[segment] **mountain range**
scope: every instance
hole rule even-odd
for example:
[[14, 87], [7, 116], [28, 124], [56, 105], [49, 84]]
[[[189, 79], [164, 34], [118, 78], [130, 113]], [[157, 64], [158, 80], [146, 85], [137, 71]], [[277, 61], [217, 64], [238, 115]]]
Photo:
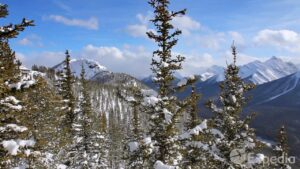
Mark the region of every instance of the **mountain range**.
[[[273, 57], [264, 62], [256, 61], [240, 66], [240, 76], [246, 81], [254, 83], [257, 85], [255, 89], [249, 93], [252, 98], [248, 105], [244, 109], [244, 116], [252, 112], [256, 112], [257, 115], [252, 124], [257, 130], [257, 134], [264, 139], [273, 140], [276, 136], [277, 132], [281, 125], [286, 125], [289, 135], [290, 146], [296, 148], [291, 151], [292, 155], [297, 155], [300, 159], [300, 131], [297, 129], [300, 128], [300, 72], [296, 65], [288, 62], [285, 62], [276, 57]], [[157, 87], [152, 81], [152, 76], [140, 80], [124, 73], [115, 73], [109, 70], [97, 62], [91, 60], [81, 59], [71, 60], [71, 68], [74, 73], [74, 75], [79, 76], [82, 64], [85, 68], [87, 73], [87, 78], [99, 84], [107, 84], [110, 86], [116, 86], [124, 84], [130, 85], [137, 84], [146, 88], [146, 86], [155, 90]], [[210, 99], [216, 100], [219, 93], [219, 84], [224, 78], [224, 67], [218, 66], [212, 66], [203, 73], [199, 74], [200, 79], [196, 84], [196, 89], [202, 96], [199, 105], [201, 112], [200, 116], [205, 117], [210, 117], [212, 114], [205, 108], [204, 103]], [[190, 94], [190, 88], [178, 95], [181, 99]], [[178, 74], [175, 75], [174, 86], [183, 78]], [[58, 71], [63, 69], [63, 62], [53, 67], [53, 68]], [[115, 103], [110, 103], [108, 104], [115, 105]], [[104, 89], [109, 91], [110, 89]]]
[[[264, 62], [258, 61], [254, 61], [244, 65], [240, 66], [240, 75], [242, 78], [252, 82], [257, 85], [269, 82], [286, 76], [294, 73], [298, 71], [298, 67], [292, 63], [286, 62], [285, 62], [279, 58], [275, 57], [273, 57], [268, 60]], [[214, 81], [219, 82], [224, 80], [224, 67], [218, 66], [212, 66], [204, 73], [200, 74], [200, 80], [205, 81]]]
[[[116, 73], [108, 70], [107, 68], [96, 61], [87, 59], [72, 59], [70, 62], [71, 71], [72, 71], [75, 77], [79, 77], [83, 65], [86, 73], [86, 78], [92, 81], [98, 82], [102, 84], [116, 85], [121, 84], [130, 84], [137, 83], [141, 84], [139, 80], [135, 78], [134, 77], [124, 73]], [[62, 62], [51, 68], [57, 71], [62, 71], [64, 67], [64, 62]]]
[[[300, 124], [300, 70], [292, 63], [282, 61], [281, 58], [273, 57], [264, 62], [256, 61], [240, 66], [240, 76], [247, 82], [256, 84], [256, 88], [249, 92], [250, 99], [243, 112], [243, 117], [255, 111], [256, 115], [253, 121], [252, 125], [257, 131], [258, 136], [264, 139], [273, 141], [277, 138], [278, 130], [282, 125], [285, 125], [287, 129], [289, 138], [289, 145], [292, 147], [291, 154], [297, 156], [300, 160], [300, 130], [299, 132]], [[219, 85], [222, 80], [224, 80], [224, 67], [218, 66], [212, 66], [203, 73], [199, 75], [199, 80], [196, 84], [196, 89], [198, 93], [201, 93], [201, 99], [199, 104], [200, 110], [200, 116], [206, 118], [210, 117], [213, 115], [204, 105], [209, 99], [213, 100], [217, 100], [220, 92]], [[178, 95], [179, 98], [184, 98], [190, 94], [190, 87]], [[158, 88], [148, 79], [141, 80], [146, 84], [154, 89]], [[174, 85], [181, 79], [176, 78]]]

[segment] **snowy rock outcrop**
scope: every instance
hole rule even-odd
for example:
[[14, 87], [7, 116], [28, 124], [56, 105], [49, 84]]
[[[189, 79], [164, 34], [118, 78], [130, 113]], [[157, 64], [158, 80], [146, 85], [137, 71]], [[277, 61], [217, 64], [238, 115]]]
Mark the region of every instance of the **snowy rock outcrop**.
[[[87, 79], [91, 79], [93, 77], [97, 74], [103, 72], [109, 72], [105, 66], [103, 66], [96, 61], [92, 60], [84, 59], [72, 59], [70, 62], [70, 66], [72, 71], [76, 77], [79, 77], [80, 75], [81, 70], [82, 66], [83, 65], [85, 69], [86, 73], [86, 77]], [[62, 71], [64, 67], [64, 62], [61, 63], [53, 67], [56, 71]]]

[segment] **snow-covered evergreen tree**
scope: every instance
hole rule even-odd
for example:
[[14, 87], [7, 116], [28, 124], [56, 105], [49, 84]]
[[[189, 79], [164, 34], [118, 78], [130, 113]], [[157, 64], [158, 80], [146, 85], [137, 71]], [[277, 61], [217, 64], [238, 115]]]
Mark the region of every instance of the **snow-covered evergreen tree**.
[[159, 48], [159, 49], [153, 52], [152, 63], [151, 63], [154, 76], [153, 80], [158, 85], [158, 94], [156, 98], [148, 99], [148, 108], [145, 109], [150, 116], [149, 125], [149, 130], [148, 134], [152, 141], [154, 147], [153, 147], [150, 158], [151, 165], [162, 164], [176, 167], [181, 163], [182, 157], [182, 147], [178, 138], [179, 133], [178, 124], [183, 112], [186, 111], [188, 105], [186, 101], [181, 101], [175, 97], [175, 93], [181, 88], [183, 88], [195, 80], [195, 77], [179, 82], [178, 86], [173, 85], [175, 71], [182, 69], [182, 63], [185, 58], [179, 55], [174, 56], [171, 49], [176, 45], [178, 40], [176, 37], [181, 34], [180, 30], [173, 28], [172, 21], [174, 17], [179, 17], [185, 14], [185, 10], [177, 11], [169, 11], [170, 0], [150, 0], [149, 3], [154, 9], [154, 18], [151, 20], [156, 28], [156, 32], [151, 31], [147, 33], [148, 37], [156, 42]]
[[127, 134], [124, 132], [126, 128], [122, 121], [120, 113], [117, 113], [113, 111], [111, 111], [110, 113], [109, 111], [108, 126], [108, 130], [109, 152], [108, 158], [109, 164], [109, 168], [120, 168], [124, 167], [124, 160], [123, 156], [124, 156], [123, 152], [124, 148], [124, 140], [122, 139], [126, 137], [123, 135]]
[[74, 119], [72, 123], [72, 139], [67, 147], [68, 147], [65, 158], [66, 164], [69, 168], [95, 169], [97, 168], [104, 169], [108, 168], [108, 144], [106, 128], [106, 124], [101, 123], [106, 123], [106, 119], [98, 117], [97, 116], [92, 107], [90, 94], [88, 82], [85, 78], [85, 70], [82, 66], [82, 71], [80, 75], [79, 92], [78, 91], [79, 102], [74, 112]]
[[288, 145], [287, 134], [285, 126], [282, 126], [279, 131], [278, 136], [278, 144], [274, 147], [274, 151], [277, 157], [277, 163], [272, 165], [275, 165], [273, 166], [279, 169], [291, 169], [290, 163], [292, 162], [288, 160], [290, 160], [289, 157], [289, 153], [288, 155], [289, 150]]
[[74, 112], [75, 106], [75, 99], [73, 90], [74, 86], [74, 78], [70, 65], [71, 57], [68, 51], [68, 49], [65, 54], [66, 54], [66, 57], [64, 63], [64, 69], [62, 73], [61, 71], [61, 86], [60, 93], [64, 99], [65, 105], [63, 108], [64, 111], [66, 111], [66, 124], [68, 125], [67, 127], [71, 133], [73, 123], [75, 118]]
[[63, 113], [63, 121], [60, 132], [63, 133], [60, 138], [60, 143], [61, 147], [60, 151], [57, 155], [57, 160], [67, 166], [72, 166], [76, 152], [77, 151], [75, 147], [74, 137], [76, 136], [78, 128], [76, 121], [76, 110], [75, 112], [76, 103], [74, 89], [75, 85], [75, 79], [72, 72], [70, 65], [71, 57], [67, 49], [66, 56], [64, 62], [64, 66], [63, 71], [57, 72], [57, 75], [55, 85], [57, 87], [58, 93], [62, 98], [62, 102], [59, 110]]
[[[24, 17], [22, 21], [20, 24], [11, 24], [3, 26], [0, 27], [0, 37], [1, 41], [6, 40], [17, 37], [18, 34], [23, 31], [26, 27], [30, 26], [34, 26], [33, 21], [31, 20], [26, 20]], [[5, 18], [8, 14], [8, 6], [4, 4], [0, 4], [0, 18]]]
[[100, 169], [105, 169], [110, 168], [109, 165], [109, 148], [110, 148], [108, 135], [107, 122], [107, 118], [105, 113], [101, 113], [99, 118], [100, 120], [99, 122], [95, 121], [94, 127], [95, 131], [96, 131], [99, 133], [97, 137], [98, 137], [99, 151], [99, 160], [98, 165]]
[[198, 102], [200, 98], [200, 95], [196, 93], [195, 87], [193, 83], [192, 87], [191, 94], [187, 99], [188, 109], [186, 109], [186, 113], [188, 114], [187, 119], [185, 123], [185, 130], [179, 137], [183, 145], [183, 159], [181, 163], [181, 167], [183, 168], [196, 169], [200, 169], [211, 168], [212, 164], [210, 164], [214, 162], [214, 154], [210, 151], [211, 147], [211, 142], [214, 136], [209, 128], [208, 120], [200, 120], [199, 115]]
[[73, 124], [75, 123], [75, 110], [76, 104], [74, 90], [74, 85], [75, 81], [70, 65], [71, 57], [68, 51], [68, 49], [65, 54], [66, 54], [66, 56], [64, 62], [64, 67], [63, 71], [57, 72], [57, 75], [55, 84], [57, 88], [58, 92], [58, 93], [62, 98], [62, 103], [61, 108], [60, 108], [64, 115], [64, 123], [62, 129], [62, 133], [63, 131], [64, 135], [61, 140], [61, 144], [67, 146], [71, 144], [73, 140], [74, 134]]
[[[251, 122], [252, 116], [248, 116], [247, 118], [243, 119], [241, 117], [242, 110], [245, 105], [247, 100], [244, 94], [255, 86], [253, 85], [244, 83], [242, 79], [239, 76], [239, 68], [236, 64], [237, 55], [236, 48], [233, 44], [232, 49], [233, 59], [233, 63], [228, 65], [225, 71], [225, 80], [220, 84], [221, 92], [219, 99], [220, 103], [222, 107], [219, 107], [210, 100], [207, 105], [212, 112], [216, 114], [214, 118], [213, 127], [222, 133], [217, 137], [216, 136], [213, 142], [215, 147], [214, 153], [218, 156], [216, 166], [223, 168], [233, 167], [234, 168], [250, 168], [255, 166], [262, 162], [264, 157], [262, 154], [258, 154], [249, 159], [247, 154], [251, 153], [255, 154], [255, 149], [258, 147], [255, 134], [254, 129], [249, 127], [249, 123]], [[241, 155], [235, 153], [240, 151]], [[240, 159], [244, 157], [246, 159]]]
[[38, 72], [31, 71], [32, 77], [36, 84], [25, 91], [27, 92], [23, 92], [21, 97], [28, 113], [26, 116], [22, 116], [21, 120], [23, 121], [25, 125], [31, 132], [33, 138], [35, 139], [36, 143], [32, 149], [35, 153], [33, 154], [35, 158], [31, 158], [29, 165], [32, 168], [44, 168], [52, 166], [53, 168], [54, 164], [52, 160], [47, 157], [57, 153], [60, 148], [60, 126], [62, 122], [61, 118], [62, 114], [58, 108], [60, 107], [60, 102], [61, 98], [55, 93], [55, 91], [48, 83], [44, 78], [44, 75]]
[[126, 139], [127, 141], [125, 148], [126, 152], [125, 153], [125, 158], [127, 162], [127, 167], [130, 168], [136, 169], [143, 168], [149, 168], [149, 157], [151, 153], [149, 150], [149, 146], [146, 141], [147, 141], [147, 138], [144, 138], [146, 127], [142, 127], [141, 124], [141, 116], [146, 115], [142, 113], [143, 111], [143, 101], [145, 97], [144, 96], [141, 88], [136, 86], [137, 85], [134, 85], [130, 87], [127, 87], [125, 91], [127, 91], [126, 96], [120, 95], [124, 99], [131, 105], [132, 109], [132, 113], [130, 121], [129, 129], [130, 131]]
[[[21, 89], [29, 87], [34, 83], [32, 83], [23, 79], [20, 71], [20, 67], [21, 63], [16, 59], [15, 53], [10, 48], [8, 41], [10, 38], [14, 38], [22, 31], [28, 26], [33, 26], [33, 21], [29, 21], [24, 18], [21, 24], [12, 24], [5, 26], [0, 26], [0, 168], [9, 168], [23, 166], [27, 166], [31, 152], [30, 148], [35, 145], [35, 141], [30, 130], [29, 130], [27, 126], [24, 126], [24, 122], [22, 117], [28, 114], [26, 110], [25, 106], [21, 100], [20, 101], [20, 96], [22, 93]], [[7, 5], [0, 4], [0, 18], [6, 17], [8, 14]]]

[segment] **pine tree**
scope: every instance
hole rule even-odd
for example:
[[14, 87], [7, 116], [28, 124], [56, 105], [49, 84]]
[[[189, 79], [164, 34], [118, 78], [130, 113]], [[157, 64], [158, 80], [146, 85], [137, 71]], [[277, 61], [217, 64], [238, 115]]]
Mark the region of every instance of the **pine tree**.
[[192, 85], [191, 94], [188, 100], [189, 102], [189, 108], [187, 112], [185, 113], [188, 113], [188, 120], [186, 122], [186, 126], [185, 124], [186, 129], [192, 129], [196, 127], [200, 122], [201, 121], [199, 117], [199, 109], [198, 107], [200, 96], [201, 95], [196, 92], [195, 84]]
[[63, 70], [55, 73], [57, 74], [55, 85], [57, 88], [58, 92], [57, 92], [62, 98], [62, 103], [60, 109], [63, 114], [64, 114], [63, 118], [63, 122], [61, 127], [61, 132], [63, 133], [60, 139], [60, 146], [63, 147], [58, 154], [57, 159], [60, 163], [64, 163], [65, 165], [69, 166], [73, 163], [76, 152], [77, 151], [75, 145], [74, 140], [73, 140], [77, 133], [76, 113], [75, 108], [77, 104], [75, 97], [74, 89], [75, 85], [75, 79], [71, 70], [70, 63], [71, 59], [71, 57], [67, 49], [66, 53], [66, 57], [63, 63], [64, 65]]
[[[101, 114], [100, 115], [100, 120], [98, 123], [96, 120], [95, 125], [95, 129], [101, 129], [99, 130], [100, 131], [96, 130], [100, 134], [97, 136], [99, 141], [98, 140], [99, 148], [99, 168], [101, 169], [105, 169], [109, 168], [109, 162], [108, 158], [109, 154], [109, 148], [110, 148], [108, 136], [107, 121], [106, 115], [107, 114], [103, 113]], [[100, 126], [99, 128], [97, 124], [100, 124]]]
[[109, 164], [109, 168], [120, 168], [123, 164], [123, 152], [122, 154], [123, 149], [123, 145], [124, 131], [123, 132], [124, 127], [121, 121], [120, 113], [119, 113], [112, 111], [109, 114], [109, 122], [108, 126], [109, 126], [108, 130], [109, 142], [109, 154], [108, 158]]
[[132, 109], [132, 113], [130, 121], [129, 129], [130, 131], [126, 139], [127, 141], [125, 148], [126, 153], [125, 154], [125, 159], [127, 162], [127, 167], [130, 168], [136, 169], [145, 168], [149, 168], [148, 157], [149, 159], [150, 152], [148, 151], [149, 147], [148, 146], [145, 142], [144, 134], [144, 130], [141, 125], [141, 118], [143, 110], [143, 105], [142, 105], [144, 97], [144, 96], [141, 89], [135, 85], [134, 86], [128, 87], [127, 87], [125, 91], [127, 91], [126, 96], [120, 95], [123, 99], [131, 105]]
[[154, 74], [154, 81], [158, 86], [158, 101], [147, 110], [150, 116], [150, 124], [149, 135], [155, 145], [150, 159], [153, 166], [157, 162], [172, 166], [179, 165], [181, 158], [179, 141], [176, 138], [178, 131], [177, 124], [184, 109], [184, 107], [180, 101], [174, 96], [176, 89], [172, 84], [174, 77], [174, 72], [182, 68], [182, 63], [185, 58], [179, 55], [174, 57], [172, 54], [172, 48], [176, 45], [178, 40], [176, 37], [181, 34], [181, 30], [175, 29], [171, 22], [174, 17], [186, 14], [184, 10], [174, 12], [170, 12], [168, 9], [170, 2], [169, 0], [150, 0], [149, 3], [154, 9], [155, 18], [151, 20], [155, 26], [157, 30], [156, 32], [148, 32], [147, 34], [149, 38], [154, 40], [158, 44], [159, 49], [153, 52], [152, 64], [152, 70]]
[[62, 140], [63, 144], [67, 144], [71, 142], [74, 135], [73, 125], [75, 121], [75, 109], [76, 103], [75, 103], [74, 84], [75, 82], [73, 74], [71, 70], [70, 63], [71, 59], [68, 51], [67, 49], [66, 53], [66, 57], [64, 61], [64, 66], [62, 71], [57, 72], [56, 85], [58, 92], [62, 98], [63, 103], [61, 109], [64, 112], [65, 116], [64, 118], [65, 122], [63, 129], [65, 134], [65, 138]]
[[106, 127], [101, 123], [106, 123], [106, 120], [102, 117], [98, 121], [98, 118], [92, 107], [90, 94], [88, 90], [89, 88], [88, 82], [85, 78], [85, 70], [82, 65], [82, 70], [80, 76], [80, 85], [79, 102], [78, 109], [76, 110], [74, 115], [76, 116], [73, 123], [73, 130], [74, 137], [72, 147], [68, 154], [68, 159], [70, 162], [69, 167], [71, 168], [94, 169], [99, 168], [104, 169], [108, 167], [107, 160], [107, 142]]
[[[12, 24], [0, 27], [0, 39], [1, 41], [13, 38], [16, 38], [19, 33], [23, 31], [24, 31], [25, 28], [29, 26], [34, 26], [33, 21], [31, 20], [26, 20], [24, 17], [22, 21], [20, 24]], [[8, 12], [7, 5], [0, 4], [0, 18], [5, 18], [8, 14]]]
[[188, 168], [192, 169], [209, 168], [210, 155], [206, 149], [205, 151], [205, 146], [209, 146], [209, 142], [212, 136], [206, 131], [207, 125], [207, 120], [202, 121], [199, 117], [198, 113], [199, 113], [198, 105], [200, 97], [200, 95], [196, 92], [195, 88], [195, 84], [193, 83], [190, 96], [187, 100], [188, 108], [185, 113], [187, 113], [188, 117], [185, 123], [186, 128], [184, 133], [180, 136], [184, 149], [183, 157], [183, 161], [181, 164], [181, 168]]
[[75, 105], [75, 100], [73, 91], [74, 79], [73, 73], [72, 73], [70, 65], [70, 60], [71, 62], [70, 56], [68, 50], [65, 52], [66, 56], [64, 63], [64, 70], [62, 76], [63, 76], [62, 79], [61, 94], [66, 104], [66, 106], [64, 107], [66, 111], [66, 122], [68, 126], [69, 129], [72, 129], [72, 125], [74, 121], [75, 117], [74, 113]]
[[9, 40], [4, 40], [0, 42], [1, 43], [0, 63], [1, 64], [0, 71], [1, 76], [0, 79], [1, 84], [0, 85], [0, 95], [2, 98], [6, 95], [4, 94], [10, 91], [9, 87], [6, 83], [10, 84], [14, 84], [20, 81], [21, 75], [19, 68], [21, 64], [19, 60], [16, 60], [15, 52], [12, 51], [9, 46], [8, 41]]
[[60, 148], [60, 129], [59, 127], [62, 122], [61, 118], [63, 115], [59, 109], [57, 109], [60, 105], [61, 98], [56, 94], [54, 90], [40, 74], [35, 79], [35, 85], [26, 90], [26, 92], [22, 93], [22, 99], [24, 102], [27, 114], [20, 119], [18, 119], [24, 121], [25, 126], [31, 131], [36, 143], [33, 150], [39, 153], [34, 153], [28, 164], [30, 167], [28, 168], [52, 168], [55, 164], [47, 159], [47, 155], [52, 154], [57, 154]]
[[291, 168], [288, 153], [288, 145], [287, 134], [285, 126], [282, 126], [279, 131], [278, 136], [278, 143], [276, 147], [275, 145], [274, 151], [278, 159], [276, 164], [274, 164], [274, 167], [281, 169], [289, 169]]
[[[26, 82], [22, 82], [20, 69], [19, 68], [21, 64], [20, 62], [16, 60], [15, 53], [9, 48], [8, 40], [15, 37], [28, 26], [33, 26], [33, 21], [29, 21], [24, 18], [21, 24], [12, 24], [5, 26], [0, 26], [0, 168], [9, 168], [21, 166], [21, 165], [26, 166], [26, 161], [27, 163], [30, 155], [30, 147], [34, 146], [35, 143], [34, 138], [31, 138], [31, 131], [24, 125], [24, 121], [21, 120], [22, 116], [26, 115], [26, 105], [23, 104], [21, 100], [19, 100], [22, 93], [20, 90], [24, 85], [29, 86]], [[5, 18], [8, 14], [7, 5], [0, 4], [0, 18]]]
[[[240, 152], [246, 157], [247, 154], [251, 153], [255, 154], [255, 151], [258, 147], [255, 136], [254, 129], [250, 128], [249, 124], [254, 116], [249, 116], [244, 119], [241, 118], [241, 114], [247, 100], [245, 96], [245, 93], [250, 90], [253, 89], [254, 85], [244, 83], [239, 76], [239, 68], [236, 64], [237, 55], [236, 48], [233, 44], [232, 49], [233, 59], [233, 63], [227, 66], [225, 73], [225, 80], [220, 84], [221, 92], [219, 100], [222, 107], [218, 107], [210, 100], [207, 105], [210, 110], [215, 114], [213, 127], [222, 134], [215, 138], [214, 142], [216, 147], [220, 152], [215, 154], [222, 160], [218, 160], [221, 168], [226, 168], [230, 167], [239, 168], [250, 168], [258, 164], [248, 161], [248, 159], [238, 159], [238, 162], [235, 161], [235, 152]], [[258, 158], [259, 162], [261, 162], [263, 155], [259, 154], [253, 158]]]

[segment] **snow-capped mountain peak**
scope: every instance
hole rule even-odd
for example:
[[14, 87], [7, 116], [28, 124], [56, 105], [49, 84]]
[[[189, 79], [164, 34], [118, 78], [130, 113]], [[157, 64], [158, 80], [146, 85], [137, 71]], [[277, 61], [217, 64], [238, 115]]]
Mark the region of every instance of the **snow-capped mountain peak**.
[[[87, 59], [80, 58], [82, 59], [72, 59], [70, 62], [70, 66], [73, 73], [77, 78], [78, 76], [79, 78], [82, 67], [82, 65], [83, 65], [86, 72], [86, 77], [87, 79], [91, 79], [93, 77], [97, 74], [104, 71], [107, 71], [107, 68], [104, 66], [103, 66], [96, 61]], [[53, 67], [56, 71], [60, 71], [63, 70], [64, 64], [65, 66], [64, 62], [61, 63]]]
[[215, 65], [213, 65], [213, 66], [207, 69], [206, 72], [205, 72], [200, 75], [200, 79], [201, 81], [205, 81], [209, 79], [213, 79], [212, 78], [217, 80], [218, 81], [222, 81], [224, 78], [224, 67]]
[[[253, 74], [249, 76], [248, 79], [256, 84], [261, 84], [275, 80], [289, 75], [294, 73], [298, 71], [298, 69], [294, 64], [287, 62], [285, 62], [281, 59], [277, 57], [273, 56], [273, 57], [266, 61], [261, 63], [260, 66], [255, 69]], [[243, 78], [247, 78], [248, 77], [243, 77]]]
[[[256, 84], [261, 84], [265, 83], [282, 78], [283, 77], [290, 75], [298, 71], [298, 67], [293, 64], [288, 62], [285, 62], [281, 59], [277, 57], [274, 56], [268, 60], [264, 62], [258, 61], [259, 60], [254, 61], [242, 66], [240, 66], [240, 76], [244, 79], [246, 79]], [[209, 68], [206, 72], [200, 75], [202, 81], [210, 80], [213, 79], [217, 82], [224, 80], [224, 68], [220, 67], [212, 66], [214, 67]]]

